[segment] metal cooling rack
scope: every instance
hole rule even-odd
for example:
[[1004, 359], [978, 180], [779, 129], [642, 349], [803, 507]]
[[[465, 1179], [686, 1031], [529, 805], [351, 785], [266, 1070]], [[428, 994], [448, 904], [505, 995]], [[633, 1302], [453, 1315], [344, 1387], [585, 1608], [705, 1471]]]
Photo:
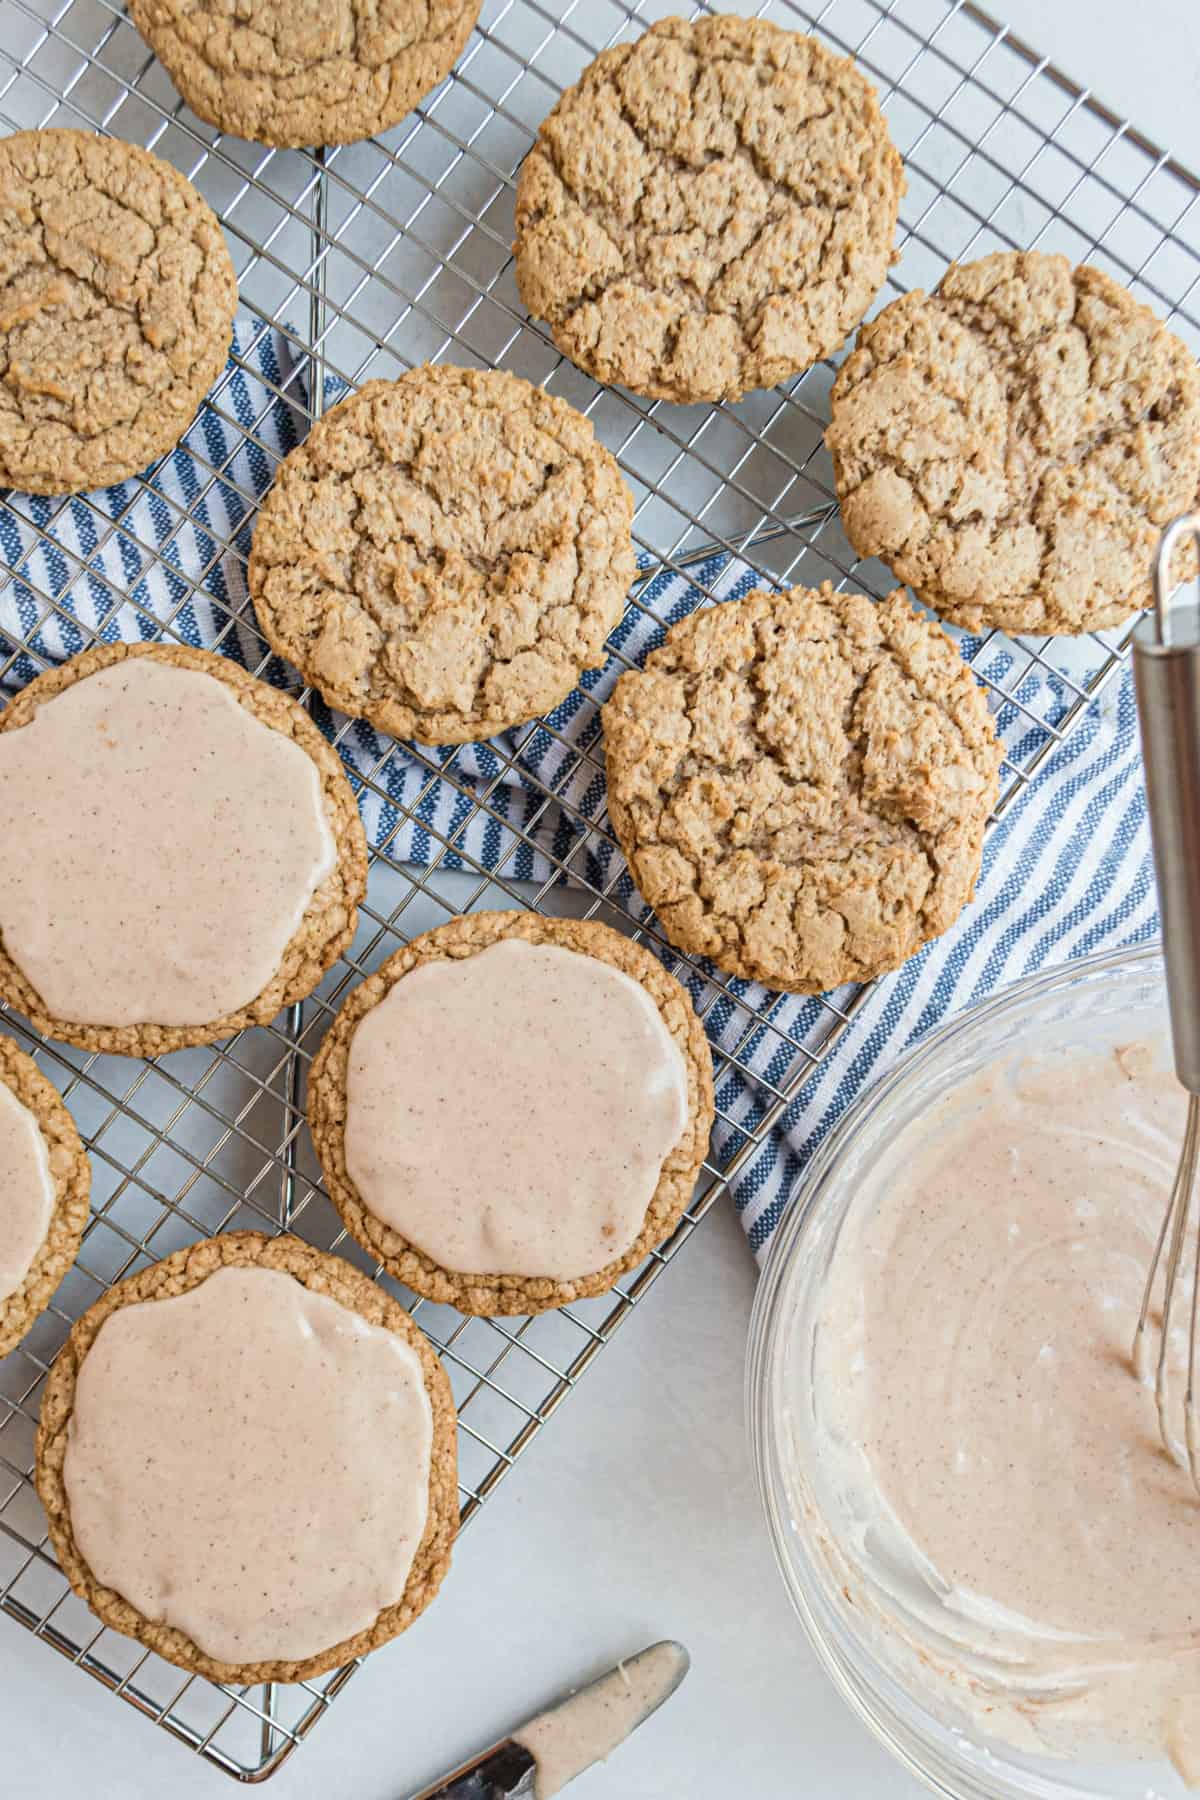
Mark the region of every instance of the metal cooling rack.
[[[50, 1554], [30, 1475], [40, 1382], [71, 1321], [110, 1282], [200, 1235], [229, 1226], [288, 1227], [367, 1266], [324, 1200], [301, 1119], [302, 1073], [343, 990], [414, 932], [475, 904], [526, 905], [598, 916], [646, 938], [701, 996], [723, 1093], [741, 1092], [676, 1236], [609, 1297], [530, 1320], [473, 1321], [421, 1302], [413, 1309], [445, 1357], [459, 1404], [463, 1519], [468, 1521], [715, 1201], [747, 1166], [862, 999], [849, 991], [811, 1004], [799, 1026], [783, 1001], [674, 956], [618, 878], [591, 880], [586, 848], [610, 841], [600, 780], [594, 729], [572, 742], [552, 723], [513, 734], [497, 747], [493, 781], [466, 780], [459, 756], [414, 752], [426, 778], [417, 807], [445, 781], [462, 797], [453, 828], [431, 833], [428, 867], [403, 866], [389, 834], [374, 855], [368, 901], [353, 950], [314, 999], [266, 1029], [150, 1064], [73, 1053], [6, 1019], [62, 1087], [93, 1152], [95, 1210], [78, 1266], [25, 1346], [0, 1365], [0, 1608], [208, 1760], [244, 1782], [270, 1776], [318, 1721], [354, 1670], [287, 1687], [224, 1688], [189, 1678], [105, 1628], [71, 1595]], [[564, 395], [587, 413], [618, 458], [636, 499], [635, 533], [647, 570], [629, 602], [654, 616], [653, 570], [687, 572], [700, 605], [712, 598], [713, 555], [726, 550], [771, 584], [849, 582], [879, 595], [891, 584], [881, 565], [858, 565], [840, 532], [822, 433], [832, 372], [828, 365], [731, 407], [673, 407], [598, 388], [563, 360], [519, 306], [510, 259], [513, 177], [543, 115], [594, 54], [672, 8], [604, 0], [490, 0], [455, 72], [425, 105], [381, 140], [310, 155], [228, 141], [194, 120], [113, 0], [0, 0], [0, 129], [59, 124], [99, 128], [153, 149], [187, 172], [223, 216], [252, 333], [280, 330], [296, 357], [276, 388], [302, 422], [319, 411], [330, 381], [352, 384], [429, 359], [504, 365]], [[771, 0], [757, 11], [854, 53], [878, 85], [909, 176], [893, 290], [934, 283], [950, 258], [1036, 244], [1104, 265], [1200, 349], [1200, 188], [1195, 178], [975, 7], [938, 0], [832, 0], [820, 9]], [[238, 488], [232, 451], [207, 464], [202, 488], [183, 509], [148, 472], [147, 488], [176, 513], [164, 540], [146, 542], [130, 507], [114, 515], [96, 505], [93, 549], [80, 549], [59, 506], [8, 501], [57, 574], [39, 584], [24, 559], [0, 572], [0, 592], [15, 582], [31, 625], [0, 671], [38, 667], [37, 631], [62, 615], [72, 582], [97, 582], [96, 557], [117, 543], [128, 583], [160, 562], [178, 597], [166, 620], [146, 614], [145, 633], [176, 635], [182, 609], [219, 562], [221, 634], [253, 628], [241, 578], [247, 532], [188, 534], [210, 493], [240, 494], [248, 523], [254, 496]], [[1008, 744], [1003, 809], [1122, 666], [1127, 639], [1104, 633], [1077, 642], [963, 640], [963, 651], [992, 691]], [[227, 443], [270, 457], [256, 418], [236, 410], [228, 374], [209, 401]], [[521, 751], [541, 728], [562, 752], [552, 779], [533, 774]], [[514, 884], [512, 864], [522, 842], [536, 842], [550, 870], [537, 884]], [[519, 832], [496, 805], [499, 783], [520, 782], [530, 797]], [[486, 867], [464, 849], [466, 831], [482, 813], [497, 822]], [[365, 785], [383, 794], [383, 759]], [[565, 819], [566, 838], [540, 828]]]

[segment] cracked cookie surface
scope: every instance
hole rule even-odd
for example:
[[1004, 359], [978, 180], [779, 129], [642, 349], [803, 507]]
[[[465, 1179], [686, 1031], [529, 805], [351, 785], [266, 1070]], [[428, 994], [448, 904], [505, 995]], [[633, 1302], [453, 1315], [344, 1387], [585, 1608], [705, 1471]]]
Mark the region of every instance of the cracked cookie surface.
[[1160, 529], [1195, 502], [1200, 481], [1200, 374], [1187, 347], [1126, 290], [1097, 268], [1040, 252], [1001, 252], [949, 270], [933, 294], [905, 294], [864, 327], [833, 388], [829, 444], [845, 530], [861, 556], [879, 556], [937, 612], [972, 631], [989, 626], [1024, 633], [1077, 633], [1118, 624], [1151, 602], [1150, 572]]
[[[252, 1231], [231, 1231], [194, 1243], [112, 1286], [74, 1325], [47, 1378], [41, 1403], [36, 1443], [36, 1482], [55, 1554], [71, 1586], [107, 1626], [142, 1643], [176, 1666], [220, 1682], [303, 1681], [372, 1651], [406, 1629], [434, 1598], [449, 1567], [458, 1522], [456, 1414], [450, 1383], [432, 1345], [406, 1311], [379, 1286], [342, 1259], [285, 1234], [273, 1238]], [[401, 1600], [380, 1610], [374, 1624], [354, 1637], [303, 1660], [232, 1664], [212, 1658], [180, 1629], [147, 1616], [95, 1576], [75, 1540], [64, 1467], [80, 1369], [106, 1320], [123, 1306], [166, 1300], [192, 1291], [218, 1270], [257, 1267], [278, 1271], [403, 1338], [420, 1359], [433, 1419], [427, 1521]], [[303, 1506], [304, 1495], [292, 1495], [292, 1504]]]
[[983, 695], [949, 638], [897, 591], [880, 603], [823, 589], [762, 592], [699, 611], [674, 626], [640, 671], [623, 674], [602, 711], [611, 821], [637, 887], [676, 947], [772, 988], [814, 994], [893, 969], [951, 924], [974, 892], [986, 820], [996, 800], [1001, 751]]
[[633, 502], [611, 455], [597, 442], [591, 424], [563, 401], [510, 374], [440, 365], [417, 368], [396, 382], [373, 381], [329, 412], [285, 461], [258, 515], [248, 579], [260, 627], [276, 651], [295, 665], [331, 705], [398, 737], [435, 745], [481, 740], [551, 709], [573, 689], [582, 671], [603, 664], [605, 638], [618, 621], [636, 568], [630, 533]]
[[873, 89], [850, 59], [836, 57], [815, 39], [762, 21], [720, 16], [660, 21], [638, 41], [602, 52], [551, 112], [521, 170], [516, 199], [516, 275], [528, 311], [547, 320], [559, 349], [599, 381], [622, 384], [640, 395], [682, 402], [738, 398], [747, 389], [772, 386], [835, 350], [863, 316], [886, 276], [904, 176]]
[[199, 117], [234, 135], [280, 148], [348, 143], [374, 136], [400, 121], [446, 76], [460, 53], [479, 14], [479, 0], [299, 0], [242, 0], [234, 7], [225, 0], [130, 0], [129, 12], [137, 28], [165, 66], [185, 101]]
[[42, 1073], [35, 1062], [7, 1034], [0, 1034], [0, 1081], [35, 1118], [45, 1143], [54, 1191], [54, 1201], [46, 1235], [22, 1281], [14, 1291], [0, 1300], [0, 1358], [8, 1355], [34, 1325], [75, 1260], [89, 1216], [90, 1162], [77, 1128], [56, 1087]]
[[131, 145], [82, 131], [51, 129], [18, 133], [0, 141], [0, 482], [34, 494], [85, 493], [133, 475], [179, 442], [206, 392], [225, 365], [237, 295], [234, 270], [216, 217], [189, 181], [163, 160]]

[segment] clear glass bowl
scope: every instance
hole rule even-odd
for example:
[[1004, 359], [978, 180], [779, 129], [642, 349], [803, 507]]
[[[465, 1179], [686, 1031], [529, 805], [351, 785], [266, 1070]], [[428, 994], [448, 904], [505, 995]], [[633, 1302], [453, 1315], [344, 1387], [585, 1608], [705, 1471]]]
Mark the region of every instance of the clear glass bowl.
[[1166, 1002], [1161, 953], [1156, 947], [1095, 957], [1019, 981], [926, 1037], [850, 1108], [814, 1157], [779, 1229], [760, 1283], [751, 1323], [746, 1400], [755, 1465], [775, 1554], [793, 1604], [818, 1655], [846, 1700], [896, 1757], [937, 1792], [961, 1800], [1181, 1800], [1189, 1791], [1166, 1761], [1109, 1763], [1030, 1754], [982, 1731], [977, 1718], [956, 1708], [952, 1689], [922, 1676], [919, 1657], [847, 1599], [836, 1547], [839, 1529], [803, 1403], [825, 1282], [841, 1230], [873, 1161], [906, 1124], [968, 1075], [1036, 1034], [1039, 1043], [1114, 1042], [1131, 1014], [1165, 1028]]

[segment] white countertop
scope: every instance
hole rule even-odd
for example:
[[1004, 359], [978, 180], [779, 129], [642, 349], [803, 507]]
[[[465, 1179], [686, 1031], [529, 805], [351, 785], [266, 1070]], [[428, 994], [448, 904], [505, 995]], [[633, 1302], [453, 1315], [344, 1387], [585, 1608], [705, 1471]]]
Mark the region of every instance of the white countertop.
[[[711, 1216], [463, 1538], [444, 1595], [406, 1637], [371, 1658], [322, 1725], [271, 1784], [272, 1800], [397, 1800], [567, 1684], [659, 1636], [679, 1636], [693, 1651], [693, 1671], [681, 1691], [618, 1757], [571, 1788], [580, 1800], [779, 1800], [797, 1793], [811, 1800], [906, 1800], [924, 1791], [902, 1774], [838, 1700], [808, 1651], [783, 1595], [760, 1521], [743, 1435], [742, 1355], [755, 1278], [750, 1256], [728, 1207]], [[169, 1794], [175, 1800], [232, 1793], [223, 1778], [129, 1712], [13, 1624], [0, 1619], [0, 1791], [7, 1800], [140, 1800]], [[1016, 31], [1194, 168], [1200, 167], [1200, 28], [1189, 0], [991, 0]]]

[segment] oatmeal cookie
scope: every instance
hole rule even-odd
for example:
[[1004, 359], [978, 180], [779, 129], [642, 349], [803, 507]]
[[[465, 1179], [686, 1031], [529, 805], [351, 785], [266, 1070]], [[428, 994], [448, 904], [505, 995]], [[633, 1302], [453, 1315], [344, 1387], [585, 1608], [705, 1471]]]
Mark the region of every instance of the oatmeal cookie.
[[[458, 1517], [456, 1475], [456, 1413], [448, 1378], [433, 1348], [405, 1310], [372, 1281], [338, 1257], [313, 1248], [291, 1236], [268, 1237], [243, 1230], [203, 1240], [116, 1284], [75, 1324], [45, 1383], [36, 1442], [36, 1480], [55, 1554], [72, 1587], [108, 1627], [140, 1641], [172, 1664], [219, 1682], [303, 1681], [365, 1654], [404, 1631], [434, 1598], [449, 1566]], [[96, 1579], [74, 1539], [64, 1471], [78, 1373], [105, 1321], [121, 1307], [186, 1294], [222, 1268], [256, 1267], [278, 1271], [401, 1337], [419, 1356], [433, 1418], [427, 1522], [401, 1601], [382, 1609], [373, 1625], [356, 1636], [301, 1661], [276, 1661], [237, 1666], [213, 1659], [176, 1627], [145, 1617], [122, 1596]]]
[[599, 381], [622, 384], [640, 395], [682, 402], [732, 399], [792, 376], [835, 350], [865, 314], [891, 262], [903, 173], [872, 87], [850, 59], [835, 56], [814, 37], [788, 32], [764, 20], [708, 16], [660, 21], [636, 42], [603, 51], [551, 112], [520, 172], [516, 205], [516, 274], [522, 298], [532, 315], [547, 320], [558, 348]]
[[477, 19], [480, 0], [306, 0], [301, 6], [281, 0], [242, 0], [236, 7], [219, 0], [130, 0], [130, 18], [165, 66], [185, 101], [199, 117], [234, 135], [279, 148], [341, 144], [372, 137], [400, 121], [449, 73]]
[[90, 1163], [76, 1127], [56, 1087], [41, 1072], [34, 1061], [8, 1035], [0, 1035], [0, 1080], [36, 1120], [46, 1146], [54, 1192], [54, 1202], [47, 1233], [20, 1285], [0, 1301], [0, 1357], [8, 1355], [28, 1332], [75, 1261], [89, 1215]]
[[[349, 1232], [403, 1284], [427, 1298], [476, 1315], [529, 1315], [604, 1292], [670, 1235], [691, 1197], [707, 1148], [713, 1120], [712, 1062], [706, 1035], [685, 990], [647, 950], [598, 922], [548, 918], [530, 911], [481, 912], [463, 916], [412, 940], [349, 995], [314, 1059], [308, 1086], [308, 1120], [329, 1193]], [[553, 945], [601, 960], [639, 982], [653, 1001], [685, 1062], [688, 1088], [687, 1123], [681, 1137], [666, 1158], [640, 1234], [626, 1253], [599, 1271], [572, 1280], [452, 1271], [434, 1262], [366, 1207], [347, 1171], [344, 1142], [350, 1045], [359, 1022], [410, 972], [438, 959], [470, 957], [501, 941], [514, 939], [537, 945]]]
[[602, 712], [611, 821], [636, 885], [676, 947], [771, 988], [814, 994], [891, 970], [951, 925], [973, 892], [980, 865], [984, 826], [997, 795], [1000, 746], [982, 693], [945, 632], [914, 609], [899, 590], [880, 603], [824, 585], [820, 591], [754, 592], [744, 599], [699, 610], [672, 628], [641, 670], [623, 674]]
[[373, 381], [330, 411], [285, 461], [258, 515], [248, 579], [261, 629], [279, 654], [297, 666], [330, 704], [395, 736], [434, 745], [482, 740], [553, 708], [575, 687], [582, 670], [603, 664], [605, 638], [618, 621], [635, 568], [631, 537], [632, 500], [612, 457], [596, 440], [591, 424], [563, 401], [507, 373], [440, 365], [419, 367], [395, 382]]
[[1188, 349], [1143, 305], [1100, 269], [1033, 251], [997, 253], [950, 269], [932, 294], [915, 291], [897, 299], [864, 328], [833, 389], [831, 422], [827, 434], [846, 533], [861, 556], [879, 556], [939, 614], [970, 630], [994, 627], [1017, 633], [1071, 634], [1116, 625], [1151, 602], [1150, 573], [1160, 529], [1196, 502], [1200, 480], [1200, 374]]
[[3, 262], [3, 299], [0, 305], [0, 483], [38, 495], [96, 490], [133, 475], [177, 444], [226, 362], [237, 295], [235, 275], [219, 222], [192, 184], [167, 163], [138, 147], [83, 131], [43, 128], [0, 139], [0, 256]]
[[289, 696], [253, 676], [225, 656], [177, 644], [99, 645], [44, 673], [12, 699], [0, 715], [0, 732], [18, 729], [32, 721], [39, 707], [80, 681], [127, 658], [150, 658], [160, 663], [205, 674], [223, 683], [256, 720], [294, 741], [316, 765], [321, 784], [323, 805], [337, 851], [335, 866], [313, 894], [272, 981], [248, 1006], [208, 1024], [177, 1026], [152, 1022], [115, 1026], [87, 1024], [54, 1016], [0, 941], [0, 995], [47, 1035], [92, 1051], [150, 1057], [188, 1046], [215, 1042], [249, 1026], [268, 1024], [283, 1008], [308, 996], [352, 939], [367, 878], [366, 842], [357, 804], [339, 758], [303, 709]]

